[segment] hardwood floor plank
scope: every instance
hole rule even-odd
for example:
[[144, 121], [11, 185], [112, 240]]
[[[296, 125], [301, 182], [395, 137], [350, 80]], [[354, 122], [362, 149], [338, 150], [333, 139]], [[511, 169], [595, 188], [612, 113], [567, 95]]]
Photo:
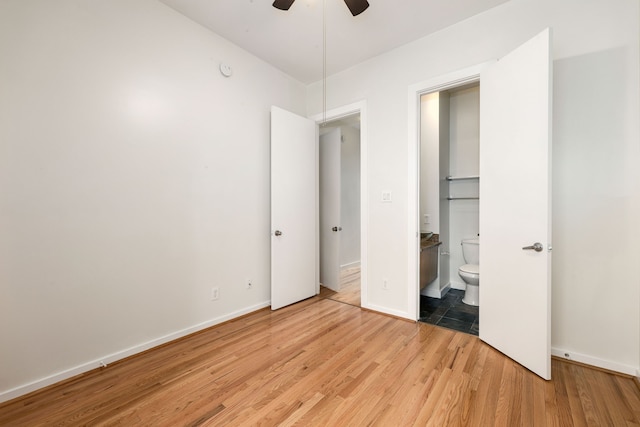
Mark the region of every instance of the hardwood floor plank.
[[428, 396], [427, 400], [419, 412], [415, 420], [413, 425], [418, 426], [418, 425], [435, 426], [442, 425], [437, 423], [436, 417], [433, 417], [434, 412], [437, 408], [438, 402], [443, 399], [443, 395], [452, 372], [450, 369], [445, 369], [434, 378], [434, 384]]
[[360, 267], [352, 267], [354, 268], [342, 269], [340, 272], [340, 288], [338, 292], [333, 291], [321, 285], [321, 296], [330, 299], [359, 307], [361, 306], [361, 280]]
[[613, 381], [610, 381], [610, 376], [603, 372], [594, 370], [584, 370], [584, 376], [585, 382], [584, 387], [588, 388], [588, 390], [592, 395], [600, 389], [603, 393], [602, 399], [593, 399], [593, 403], [596, 408], [598, 415], [597, 420], [608, 420], [613, 425], [624, 425], [634, 417], [624, 404], [619, 404], [625, 402], [624, 396], [619, 395]]
[[[630, 421], [640, 420], [640, 388], [635, 384], [635, 380], [628, 381], [627, 378], [611, 375], [610, 380], [615, 384], [615, 388], [618, 390], [616, 396], [618, 397], [618, 401], [624, 402], [625, 407], [632, 413], [628, 416]], [[612, 403], [612, 407], [616, 407], [618, 406]]]
[[472, 352], [473, 357], [470, 357], [463, 371], [466, 373], [473, 367], [469, 375], [469, 383], [467, 392], [462, 397], [462, 401], [459, 424], [464, 426], [471, 425], [471, 422], [481, 419], [483, 406], [478, 399], [478, 386], [480, 382], [480, 377], [483, 371], [487, 357], [489, 347], [484, 345], [478, 339], [474, 341], [474, 348]]
[[287, 418], [278, 425], [281, 427], [287, 427], [295, 425], [300, 419], [303, 416], [313, 409], [317, 403], [321, 401], [325, 396], [320, 393], [315, 393], [313, 397], [305, 402], [301, 402], [301, 405]]
[[511, 417], [513, 406], [519, 406], [521, 401], [519, 393], [517, 393], [517, 371], [513, 362], [506, 360], [503, 363], [503, 372], [501, 377], [501, 381], [498, 394], [498, 401], [496, 406], [495, 421], [495, 425], [502, 425], [506, 426], [519, 425], [519, 422], [516, 423]]
[[12, 401], [0, 405], [0, 426], [92, 425], [105, 426], [191, 426], [302, 425], [306, 426], [431, 425], [526, 426], [640, 425], [640, 391], [632, 379], [556, 360], [552, 361], [552, 381], [544, 381], [473, 336], [430, 325], [400, 320], [329, 299], [316, 297], [276, 311], [262, 310], [192, 335]]
[[600, 403], [603, 402], [599, 399], [594, 399], [590, 385], [591, 378], [588, 371], [576, 369], [576, 366], [570, 366], [569, 368], [575, 381], [576, 388], [579, 394], [582, 410], [585, 415], [587, 425], [593, 425], [599, 420], [605, 423], [602, 425], [614, 425], [609, 413], [602, 412]]
[[486, 370], [483, 372], [478, 389], [479, 403], [482, 407], [479, 425], [488, 426], [495, 425], [496, 410], [498, 403], [499, 394], [503, 371], [506, 358], [493, 349], [489, 349], [487, 357]]
[[[581, 407], [576, 399], [577, 393], [575, 390], [575, 384], [571, 384], [571, 374], [567, 371], [568, 365], [557, 365], [557, 370], [552, 363], [552, 378], [558, 378], [560, 381], [554, 381], [555, 387], [554, 391], [559, 413], [558, 416], [560, 421], [560, 425], [574, 425], [575, 427], [586, 426], [587, 422]], [[575, 406], [577, 402], [580, 410]]]
[[443, 394], [436, 404], [435, 411], [431, 414], [428, 425], [439, 426], [461, 425], [463, 401], [463, 397], [469, 393], [469, 377], [466, 373], [453, 371], [447, 383]]
[[543, 426], [547, 425], [546, 412], [545, 407], [546, 403], [545, 396], [546, 381], [537, 377], [525, 374], [524, 379], [525, 384], [531, 389], [523, 397], [523, 425], [527, 425], [532, 427]]

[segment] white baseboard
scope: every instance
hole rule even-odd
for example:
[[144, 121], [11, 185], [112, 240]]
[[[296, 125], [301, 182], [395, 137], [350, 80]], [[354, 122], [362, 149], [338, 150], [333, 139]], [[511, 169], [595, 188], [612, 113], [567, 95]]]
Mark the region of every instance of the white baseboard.
[[444, 287], [440, 289], [441, 298], [445, 296], [449, 291], [451, 288], [450, 283], [447, 283]]
[[640, 371], [638, 367], [634, 367], [582, 354], [556, 348], [551, 348], [551, 355], [564, 359], [571, 360], [596, 367], [632, 376], [636, 376], [640, 378]]
[[363, 303], [362, 308], [393, 316], [414, 321], [417, 319], [413, 319], [407, 312], [388, 309], [388, 308], [370, 304], [364, 305]]
[[464, 282], [450, 281], [450, 287], [451, 289], [462, 290], [462, 291], [466, 290], [466, 285]]
[[114, 362], [188, 335], [260, 309], [270, 306], [270, 301], [266, 301], [207, 321], [140, 344], [102, 357], [82, 364], [21, 386], [15, 388], [0, 392], [0, 403], [7, 401], [56, 383], [97, 368], [104, 367]]
[[431, 298], [436, 298], [440, 299], [442, 295], [441, 294], [439, 290], [440, 289], [431, 288], [428, 286], [421, 290], [420, 294]]
[[428, 297], [441, 299], [450, 289], [450, 285], [446, 284], [443, 288], [433, 287], [428, 286], [424, 288], [421, 292], [421, 295], [427, 296]]
[[355, 261], [353, 262], [341, 265], [340, 268], [342, 270], [359, 267], [361, 266], [361, 262], [359, 261]]

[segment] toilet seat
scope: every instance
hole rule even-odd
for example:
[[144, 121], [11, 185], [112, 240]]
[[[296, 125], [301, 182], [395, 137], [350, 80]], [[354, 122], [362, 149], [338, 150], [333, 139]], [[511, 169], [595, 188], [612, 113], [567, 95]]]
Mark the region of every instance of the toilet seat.
[[459, 271], [471, 274], [479, 275], [479, 265], [475, 264], [463, 264], [459, 269]]

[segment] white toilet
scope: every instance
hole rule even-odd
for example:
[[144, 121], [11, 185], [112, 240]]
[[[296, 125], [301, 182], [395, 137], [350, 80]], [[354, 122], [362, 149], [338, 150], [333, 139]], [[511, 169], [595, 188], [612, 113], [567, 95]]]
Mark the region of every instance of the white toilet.
[[466, 290], [462, 302], [468, 305], [479, 306], [479, 238], [474, 239], [464, 239], [461, 244], [462, 246], [463, 257], [467, 263], [461, 266], [458, 271], [459, 274], [466, 284]]

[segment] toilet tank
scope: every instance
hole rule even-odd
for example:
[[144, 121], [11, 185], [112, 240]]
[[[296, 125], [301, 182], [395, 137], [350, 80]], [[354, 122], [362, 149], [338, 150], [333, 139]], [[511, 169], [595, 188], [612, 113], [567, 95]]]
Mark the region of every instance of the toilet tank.
[[473, 239], [464, 239], [461, 244], [462, 246], [463, 257], [468, 264], [474, 264], [479, 265], [479, 241], [478, 237]]

